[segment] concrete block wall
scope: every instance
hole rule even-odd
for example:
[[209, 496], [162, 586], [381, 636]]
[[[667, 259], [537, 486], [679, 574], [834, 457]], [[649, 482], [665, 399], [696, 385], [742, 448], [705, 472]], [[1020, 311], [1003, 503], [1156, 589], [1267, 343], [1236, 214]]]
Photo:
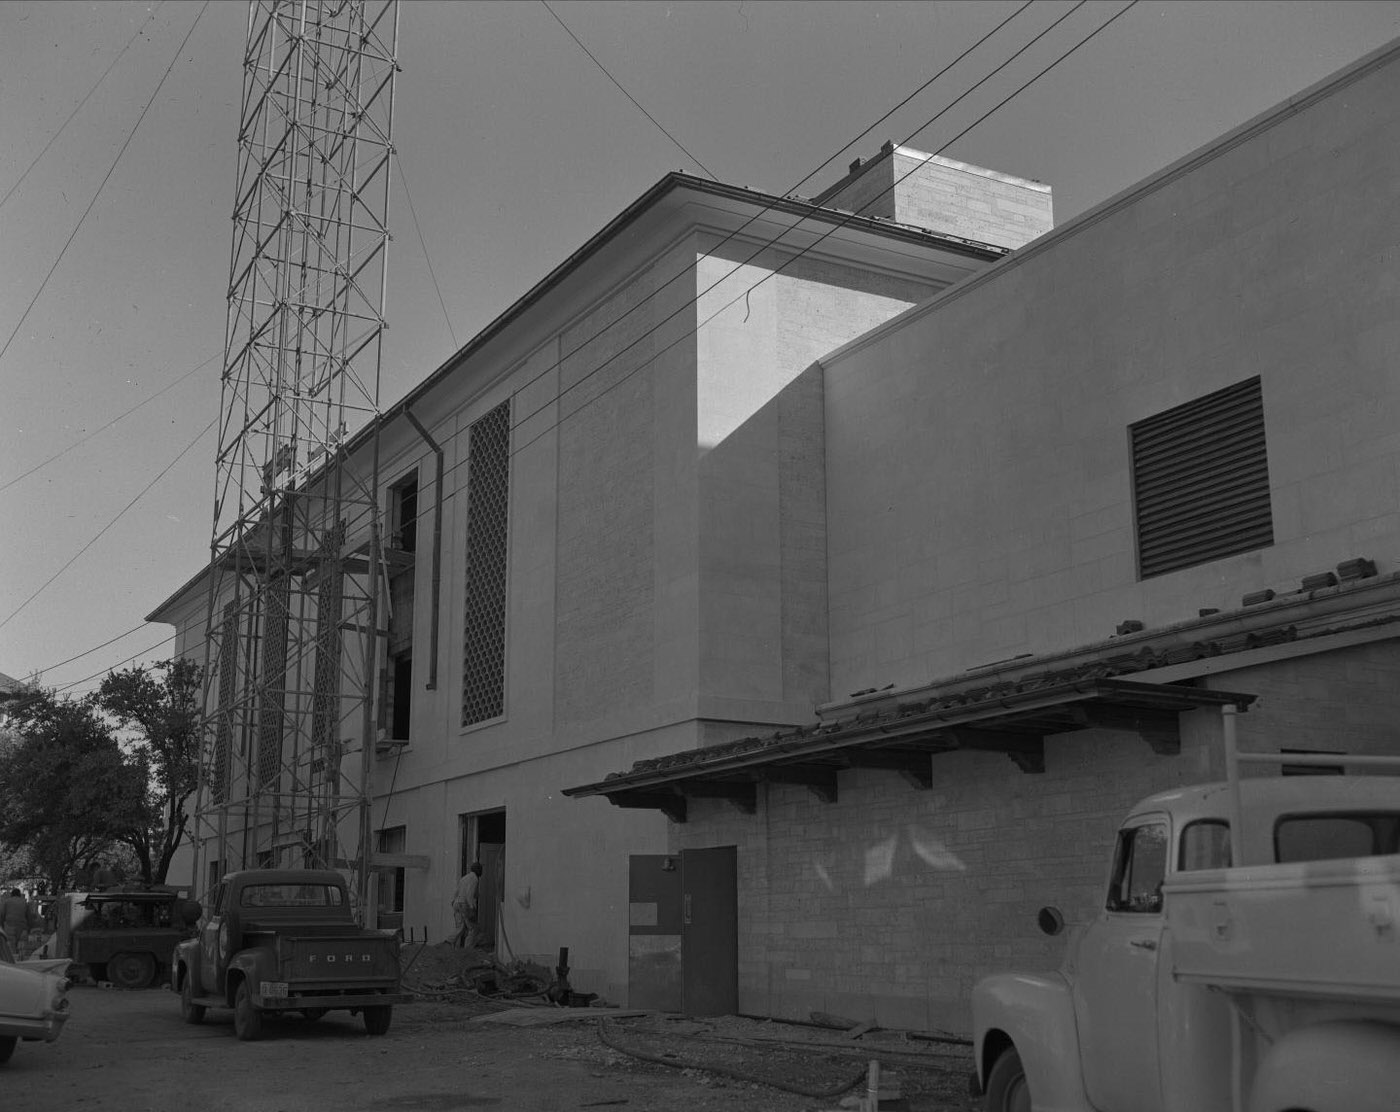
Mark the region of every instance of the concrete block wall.
[[[910, 685], [1023, 653], [1041, 654], [1100, 640], [1129, 618], [1153, 628], [1194, 617], [1200, 608], [1234, 608], [1249, 591], [1296, 588], [1301, 578], [1354, 557], [1371, 557], [1387, 573], [1400, 557], [1400, 306], [1392, 295], [1400, 231], [1400, 63], [1393, 56], [1343, 87], [1253, 125], [1041, 239], [824, 361], [833, 691]], [[1137, 574], [1129, 425], [1257, 375], [1262, 381], [1274, 544], [1141, 581]]]
[[824, 205], [1008, 248], [1019, 247], [1053, 228], [1052, 190], [1048, 185], [912, 149], [890, 145], [813, 200]]
[[[1175, 786], [1221, 778], [1222, 765], [1219, 712], [1202, 710], [1182, 716], [1182, 753], [1160, 757], [1134, 734], [1096, 729], [1048, 738], [1044, 774], [1025, 774], [1000, 754], [959, 752], [933, 757], [934, 787], [920, 792], [893, 773], [856, 770], [839, 775], [839, 802], [825, 805], [804, 789], [769, 785], [751, 817], [721, 802], [693, 801], [690, 822], [673, 828], [681, 848], [734, 844], [738, 847], [740, 1011], [801, 1019], [818, 1010], [915, 1030], [968, 1031], [970, 989], [981, 976], [997, 971], [1054, 969], [1065, 944], [1038, 932], [1035, 912], [1048, 903], [1060, 908], [1069, 922], [1083, 921], [1101, 905], [1115, 830], [1127, 809], [1143, 796]], [[1242, 749], [1337, 748], [1352, 752], [1400, 752], [1400, 641], [1390, 640], [1220, 674], [1209, 687], [1258, 694], [1261, 701], [1238, 721]]]

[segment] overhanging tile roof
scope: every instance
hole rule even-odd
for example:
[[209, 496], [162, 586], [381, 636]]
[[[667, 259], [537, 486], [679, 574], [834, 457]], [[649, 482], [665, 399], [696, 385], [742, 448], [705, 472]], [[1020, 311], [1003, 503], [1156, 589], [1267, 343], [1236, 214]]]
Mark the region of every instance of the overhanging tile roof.
[[933, 785], [932, 755], [962, 748], [1004, 752], [1026, 772], [1044, 770], [1044, 737], [1094, 727], [1136, 731], [1158, 753], [1180, 752], [1178, 715], [1186, 710], [1234, 705], [1243, 710], [1257, 698], [1251, 694], [1112, 678], [1104, 661], [1091, 665], [914, 700], [764, 737], [752, 737], [636, 763], [630, 771], [612, 774], [601, 781], [563, 790], [569, 797], [604, 796], [619, 806], [660, 808], [677, 821], [685, 821], [687, 797], [725, 797], [747, 812], [756, 807], [756, 786], [760, 781], [803, 784], [828, 802], [836, 799], [836, 773], [848, 768], [873, 767], [899, 771], [919, 788]]

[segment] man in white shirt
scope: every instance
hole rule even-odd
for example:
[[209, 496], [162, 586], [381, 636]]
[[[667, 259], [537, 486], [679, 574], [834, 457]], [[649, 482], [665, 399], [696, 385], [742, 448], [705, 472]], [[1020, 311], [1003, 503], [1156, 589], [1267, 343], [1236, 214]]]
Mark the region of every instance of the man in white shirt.
[[474, 862], [459, 881], [451, 901], [455, 921], [458, 929], [454, 942], [455, 946], [475, 948], [479, 945], [478, 916], [480, 878], [483, 868], [479, 862]]

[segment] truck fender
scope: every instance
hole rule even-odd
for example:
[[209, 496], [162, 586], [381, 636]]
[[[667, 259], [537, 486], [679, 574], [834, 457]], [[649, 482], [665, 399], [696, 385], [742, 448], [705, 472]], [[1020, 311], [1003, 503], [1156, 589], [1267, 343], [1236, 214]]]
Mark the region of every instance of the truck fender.
[[988, 1074], [1000, 1053], [1010, 1045], [1018, 1051], [1036, 1112], [1095, 1112], [1083, 1089], [1077, 1028], [1070, 986], [1060, 973], [1041, 974], [999, 974], [982, 979], [973, 990], [972, 1005], [975, 1035], [974, 1053], [979, 1086], [984, 1092]]
[[238, 951], [229, 960], [226, 973], [226, 996], [229, 1007], [233, 1006], [239, 982], [245, 980], [249, 982], [251, 995], [255, 1004], [260, 1001], [259, 989], [262, 980], [267, 979], [261, 971], [270, 967], [271, 955], [260, 949]]
[[1400, 1086], [1400, 1027], [1382, 1022], [1358, 1020], [1323, 1022], [1292, 1030], [1273, 1044], [1263, 1056], [1250, 1089], [1248, 1112], [1392, 1112]]
[[201, 994], [197, 943], [192, 940], [188, 940], [177, 945], [173, 953], [170, 984], [171, 990], [179, 994], [185, 980], [192, 980], [195, 995]]

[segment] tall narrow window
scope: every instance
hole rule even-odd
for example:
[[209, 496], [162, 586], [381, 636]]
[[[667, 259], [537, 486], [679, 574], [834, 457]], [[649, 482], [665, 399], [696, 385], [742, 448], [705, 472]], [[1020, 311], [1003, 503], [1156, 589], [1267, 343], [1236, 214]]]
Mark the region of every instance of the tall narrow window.
[[467, 475], [467, 532], [462, 725], [467, 726], [504, 715], [507, 553], [509, 477], [510, 405], [506, 400], [471, 425]]
[[381, 723], [392, 741], [407, 741], [411, 739], [412, 683], [412, 659], [414, 625], [418, 500], [418, 480], [416, 471], [390, 489], [391, 536], [386, 557], [389, 567], [389, 613], [387, 655]]
[[217, 704], [218, 710], [215, 727], [213, 762], [209, 772], [210, 781], [209, 785], [210, 797], [214, 803], [224, 803], [227, 797], [230, 754], [232, 750], [232, 708], [237, 680], [237, 661], [238, 643], [236, 635], [238, 627], [237, 604], [230, 602], [225, 606], [219, 644]]
[[1273, 534], [1261, 383], [1256, 377], [1140, 421], [1130, 428], [1140, 578], [1146, 578], [1272, 545]]

